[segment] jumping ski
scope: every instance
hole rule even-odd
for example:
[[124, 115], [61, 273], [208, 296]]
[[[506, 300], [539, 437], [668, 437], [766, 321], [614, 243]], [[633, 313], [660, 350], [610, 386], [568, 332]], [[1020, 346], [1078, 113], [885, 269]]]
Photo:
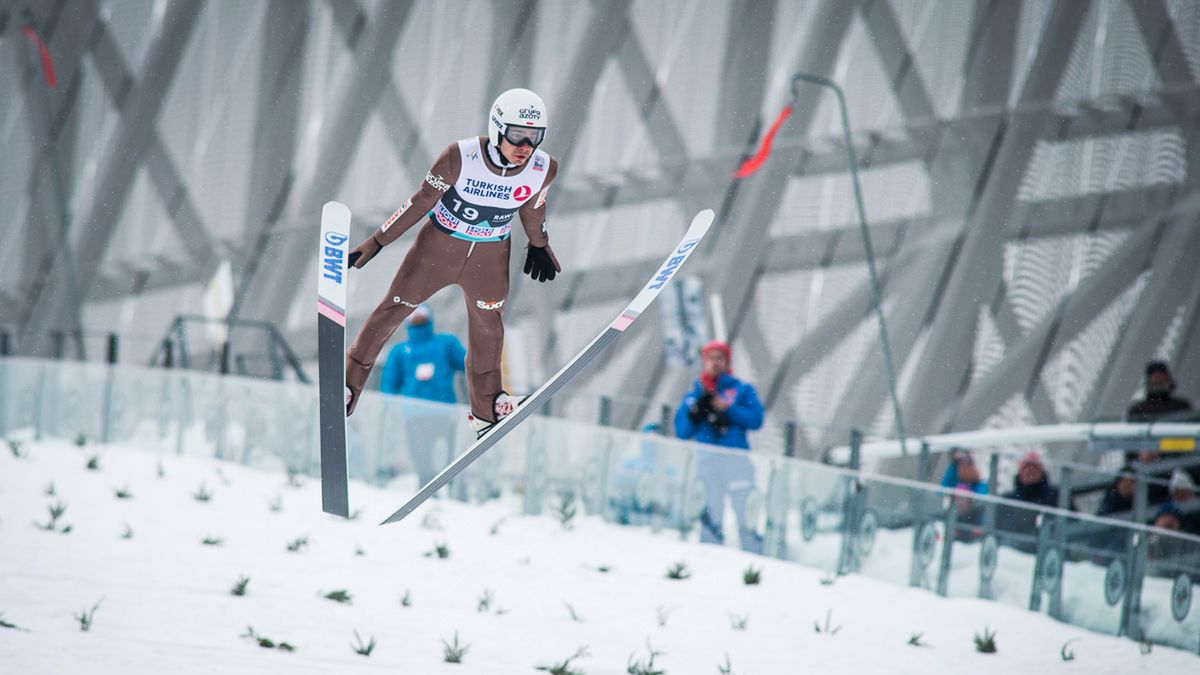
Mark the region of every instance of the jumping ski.
[[696, 215], [682, 240], [627, 307], [598, 335], [561, 369], [527, 399], [512, 413], [503, 418], [469, 448], [419, 490], [407, 503], [381, 523], [381, 525], [400, 521], [469, 466], [504, 437], [518, 424], [542, 407], [565, 385], [569, 382], [592, 360], [631, 325], [651, 304], [696, 248], [711, 226], [714, 216], [712, 209], [706, 209]]
[[318, 340], [320, 456], [323, 512], [345, 517], [349, 516], [348, 495], [346, 416], [345, 379], [345, 356], [347, 264], [351, 218], [351, 211], [341, 203], [330, 201], [323, 206], [319, 249], [317, 315]]

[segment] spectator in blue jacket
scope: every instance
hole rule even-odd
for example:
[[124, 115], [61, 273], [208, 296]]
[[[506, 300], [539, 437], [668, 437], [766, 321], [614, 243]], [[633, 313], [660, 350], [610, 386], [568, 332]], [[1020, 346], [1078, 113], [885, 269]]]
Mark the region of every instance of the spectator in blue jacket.
[[984, 480], [972, 454], [965, 449], [955, 448], [950, 452], [950, 461], [946, 469], [941, 482], [942, 487], [953, 489], [963, 494], [955, 495], [954, 501], [957, 511], [956, 539], [963, 541], [974, 541], [982, 537], [982, 531], [978, 526], [982, 521], [983, 509], [979, 503], [967, 495], [972, 494], [988, 494], [988, 485]]
[[[432, 312], [425, 303], [412, 312], [407, 321], [408, 340], [391, 347], [381, 375], [381, 390], [385, 393], [448, 404], [456, 403], [455, 379], [457, 373], [464, 371], [466, 351], [457, 337], [447, 333], [435, 333]], [[445, 462], [437, 462], [434, 455], [438, 442], [442, 443], [445, 455], [454, 452], [455, 414], [439, 407], [412, 402], [404, 405], [406, 433], [409, 453], [422, 485], [432, 479]]]
[[701, 520], [701, 542], [723, 543], [724, 504], [727, 493], [737, 517], [740, 543], [743, 550], [759, 553], [762, 549], [762, 540], [755, 530], [755, 523], [747, 521], [756, 514], [747, 514], [745, 510], [746, 501], [754, 487], [754, 471], [752, 463], [742, 452], [750, 450], [746, 431], [759, 429], [763, 424], [764, 411], [753, 386], [742, 382], [732, 375], [731, 366], [732, 355], [728, 344], [712, 340], [701, 348], [702, 372], [682, 401], [674, 418], [675, 433], [679, 437], [738, 451], [734, 453], [697, 451], [697, 475], [705, 487], [706, 501]]
[[387, 393], [446, 403], [455, 403], [457, 399], [454, 385], [456, 373], [464, 371], [466, 351], [457, 337], [447, 333], [435, 333], [432, 312], [427, 304], [422, 304], [412, 312], [407, 323], [408, 340], [397, 344], [390, 350], [381, 377], [381, 391]]
[[674, 423], [676, 434], [679, 438], [726, 447], [750, 450], [746, 431], [759, 429], [763, 424], [764, 411], [754, 387], [732, 376], [730, 347], [724, 342], [712, 341], [701, 348], [702, 373], [685, 396], [675, 415]]

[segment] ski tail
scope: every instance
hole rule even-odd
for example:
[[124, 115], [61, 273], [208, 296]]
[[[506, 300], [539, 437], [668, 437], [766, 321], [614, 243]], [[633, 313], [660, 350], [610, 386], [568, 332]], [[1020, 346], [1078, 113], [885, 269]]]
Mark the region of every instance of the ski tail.
[[345, 517], [349, 516], [345, 398], [345, 353], [347, 264], [351, 216], [350, 210], [343, 204], [331, 201], [323, 206], [319, 249], [317, 316], [318, 331], [320, 454], [322, 492], [322, 508], [324, 512]]
[[403, 519], [502, 439], [514, 427], [542, 407], [614, 340], [619, 336], [648, 308], [695, 250], [712, 225], [715, 212], [706, 208], [695, 216], [683, 238], [651, 278], [625, 309], [598, 335], [561, 369], [535, 392], [512, 414], [502, 419], [486, 434], [432, 479], [398, 510], [380, 524], [396, 522]]

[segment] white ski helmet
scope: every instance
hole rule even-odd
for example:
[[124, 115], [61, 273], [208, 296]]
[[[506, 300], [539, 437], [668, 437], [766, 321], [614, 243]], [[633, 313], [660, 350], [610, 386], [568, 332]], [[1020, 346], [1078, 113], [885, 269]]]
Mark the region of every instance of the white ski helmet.
[[512, 145], [531, 144], [535, 149], [544, 139], [548, 118], [544, 102], [537, 94], [527, 89], [514, 88], [501, 93], [492, 104], [489, 116], [489, 139], [493, 146], [498, 148], [502, 137], [506, 137]]

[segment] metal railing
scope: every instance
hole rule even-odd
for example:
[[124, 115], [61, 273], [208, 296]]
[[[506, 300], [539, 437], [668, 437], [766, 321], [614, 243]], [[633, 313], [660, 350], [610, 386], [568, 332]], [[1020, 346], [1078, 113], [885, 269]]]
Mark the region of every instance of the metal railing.
[[[580, 512], [690, 541], [711, 541], [821, 569], [831, 576], [852, 573], [949, 596], [983, 598], [1037, 612], [1096, 631], [1200, 651], [1200, 609], [1191, 602], [1200, 572], [1200, 538], [1144, 525], [935, 486], [920, 481], [772, 455], [728, 451], [668, 438], [546, 417], [530, 418], [448, 487], [448, 497], [475, 502], [515, 497], [526, 514], [546, 513], [564, 499], [580, 504]], [[20, 358], [0, 358], [0, 433], [34, 438], [87, 436], [156, 453], [202, 455], [269, 469], [317, 475], [316, 389], [310, 385], [182, 371]], [[367, 393], [349, 423], [351, 477], [380, 485], [399, 479], [412, 486], [472, 441], [461, 407]], [[855, 434], [852, 454], [862, 457], [862, 438]]]

